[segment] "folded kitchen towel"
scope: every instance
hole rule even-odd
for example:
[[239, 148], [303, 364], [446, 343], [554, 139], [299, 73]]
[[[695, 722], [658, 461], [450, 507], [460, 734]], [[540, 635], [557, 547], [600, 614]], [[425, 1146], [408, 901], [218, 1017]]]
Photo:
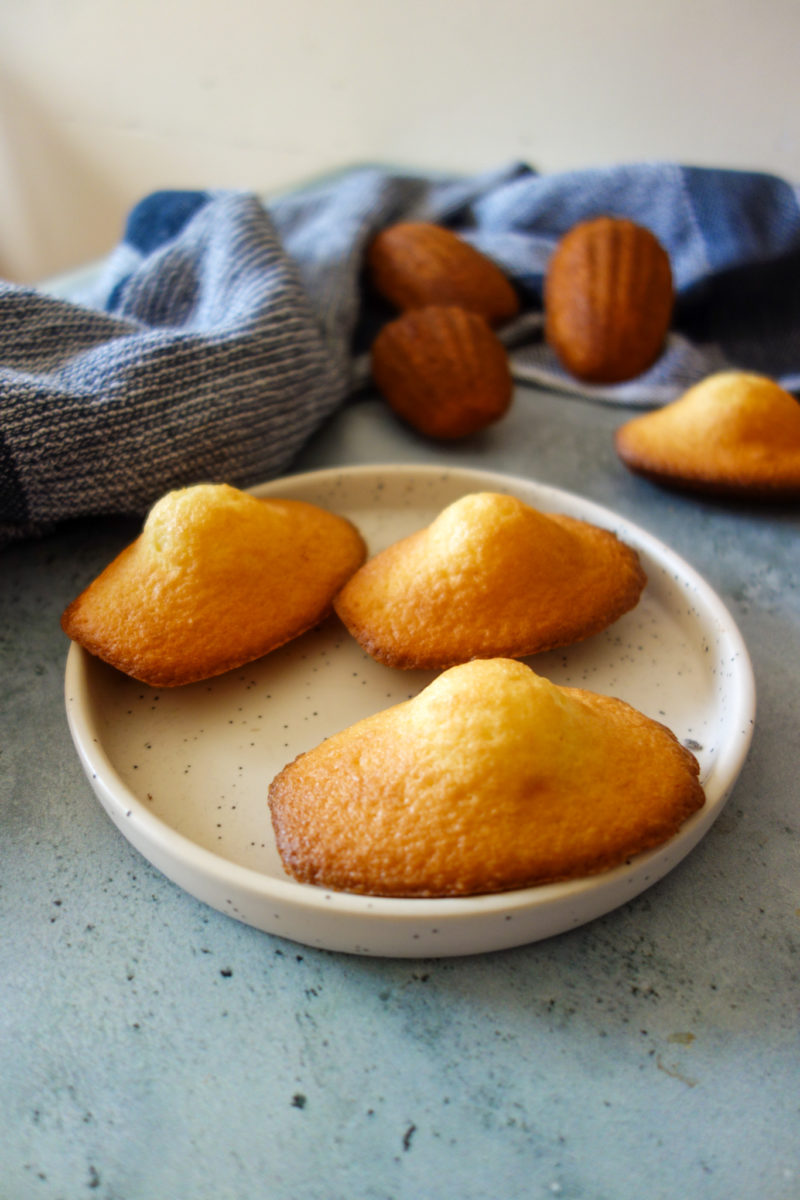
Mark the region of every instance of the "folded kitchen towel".
[[[362, 166], [272, 200], [234, 191], [166, 191], [147, 196], [131, 211], [123, 239], [78, 291], [0, 285], [0, 543], [45, 530], [61, 519], [98, 514], [140, 514], [167, 489], [214, 478], [242, 486], [281, 475], [310, 436], [367, 380], [366, 350], [388, 312], [364, 282], [364, 250], [377, 229], [401, 219], [424, 219], [447, 225], [488, 254], [513, 278], [523, 300], [523, 316], [504, 331], [517, 378], [617, 404], [661, 404], [710, 371], [733, 365], [768, 373], [794, 391], [800, 387], [800, 188], [774, 176], [667, 164], [642, 164], [545, 175], [516, 163], [495, 172], [465, 177], [416, 174]], [[603, 212], [626, 216], [651, 227], [670, 253], [678, 294], [673, 330], [659, 363], [639, 379], [611, 388], [586, 387], [564, 374], [542, 337], [542, 279], [555, 242], [574, 222]]]

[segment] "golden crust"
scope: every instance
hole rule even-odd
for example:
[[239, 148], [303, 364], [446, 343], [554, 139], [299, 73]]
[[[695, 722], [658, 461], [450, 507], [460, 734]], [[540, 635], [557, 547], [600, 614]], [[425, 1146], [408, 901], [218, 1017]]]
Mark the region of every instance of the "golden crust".
[[453, 305], [480, 314], [492, 325], [499, 325], [517, 315], [520, 306], [517, 294], [510, 281], [493, 261], [450, 230], [432, 223], [407, 221], [395, 224], [378, 233], [368, 247], [367, 264], [373, 286], [389, 302], [402, 311], [437, 305]]
[[489, 893], [582, 877], [604, 871], [668, 840], [704, 802], [697, 762], [668, 729], [619, 700], [577, 689], [556, 686], [515, 660], [478, 660], [447, 671], [414, 699], [369, 717], [330, 738], [282, 769], [269, 788], [269, 807], [280, 856], [287, 871], [299, 881], [357, 893], [404, 897], [462, 896]]
[[172, 687], [213, 676], [258, 658], [311, 628], [329, 612], [334, 594], [365, 559], [366, 549], [360, 534], [347, 520], [308, 503], [292, 500], [260, 499], [223, 484], [204, 484], [170, 492], [153, 506], [141, 534], [65, 609], [61, 625], [70, 638], [123, 672], [153, 686]]
[[577, 377], [595, 383], [612, 383], [630, 379], [648, 369], [661, 354], [672, 317], [674, 290], [669, 256], [650, 230], [627, 219], [601, 215], [573, 226], [559, 242], [548, 265], [544, 288], [546, 337], [567, 370]]
[[384, 326], [372, 344], [371, 359], [373, 379], [392, 409], [404, 420], [426, 436], [447, 440], [465, 437], [480, 431], [502, 418], [508, 410], [513, 398], [513, 383], [505, 347], [481, 315], [461, 308], [436, 306], [411, 310]]
[[741, 371], [715, 373], [688, 390], [682, 397], [663, 408], [632, 419], [616, 430], [615, 445], [619, 457], [630, 470], [664, 484], [696, 491], [779, 500], [800, 498], [800, 406], [794, 397], [769, 378]]
[[541, 513], [511, 496], [477, 492], [450, 504], [430, 526], [388, 547], [357, 571], [334, 600], [335, 610], [353, 636], [376, 660], [397, 668], [441, 669], [476, 658], [522, 657], [579, 641], [603, 630], [637, 603], [647, 580], [635, 552], [608, 531], [565, 515]]

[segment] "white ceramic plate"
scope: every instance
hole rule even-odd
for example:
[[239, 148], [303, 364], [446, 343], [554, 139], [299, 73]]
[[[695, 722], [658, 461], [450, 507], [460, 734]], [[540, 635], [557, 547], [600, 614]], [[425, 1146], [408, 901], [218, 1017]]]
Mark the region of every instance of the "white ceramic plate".
[[697, 844], [719, 813], [743, 763], [751, 740], [755, 703], [752, 669], [741, 636], [720, 599], [684, 561], [635, 525], [578, 496], [521, 479], [484, 472], [413, 466], [387, 466], [325, 470], [287, 478], [253, 489], [258, 494], [304, 499], [350, 517], [362, 531], [371, 553], [431, 521], [444, 506], [469, 491], [505, 491], [544, 511], [561, 511], [613, 530], [639, 551], [650, 581], [638, 606], [606, 632], [572, 648], [528, 658], [530, 666], [553, 681], [615, 695], [669, 726], [698, 757], [708, 802], [667, 845], [606, 873], [588, 879], [488, 896], [440, 900], [369, 898], [298, 884], [284, 874], [274, 843], [267, 805], [268, 783], [290, 759], [361, 717], [411, 697], [434, 677], [432, 672], [398, 672], [370, 660], [334, 616], [321, 627], [258, 662], [209, 681], [179, 689], [154, 690], [123, 675], [73, 645], [66, 665], [66, 705], [73, 740], [95, 793], [124, 836], [159, 870], [198, 899], [240, 921], [310, 946], [366, 955], [425, 957], [470, 954], [524, 944], [574, 928], [626, 902], [665, 875]]

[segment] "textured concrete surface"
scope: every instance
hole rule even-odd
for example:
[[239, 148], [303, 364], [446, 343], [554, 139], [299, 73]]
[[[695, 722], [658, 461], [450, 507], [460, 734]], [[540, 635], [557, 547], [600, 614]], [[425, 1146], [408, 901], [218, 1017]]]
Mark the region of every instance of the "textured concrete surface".
[[724, 812], [698, 848], [667, 878], [623, 908], [570, 934], [516, 950], [463, 959], [409, 961], [365, 959], [312, 950], [252, 930], [201, 905], [161, 876], [117, 832], [92, 795], [68, 737], [62, 695], [66, 643], [57, 623], [64, 605], [137, 529], [124, 521], [78, 522], [44, 539], [6, 550], [0, 561], [0, 656], [3, 726], [0, 750], [0, 1192], [1, 1200], [177, 1200], [183, 1198], [302, 1200], [503, 1200], [544, 1197], [572, 1200], [747, 1200], [796, 1200], [800, 1195], [800, 956], [797, 680], [800, 674], [798, 510], [719, 504], [666, 493], [630, 476], [616, 460], [610, 434], [627, 412], [520, 388], [510, 417], [486, 435], [453, 447], [430, 446], [399, 426], [376, 400], [357, 401], [315, 438], [297, 468], [376, 462], [441, 462], [507, 471], [576, 491], [627, 515], [681, 553], [723, 597], [749, 645], [758, 689], [758, 718], [750, 756]]

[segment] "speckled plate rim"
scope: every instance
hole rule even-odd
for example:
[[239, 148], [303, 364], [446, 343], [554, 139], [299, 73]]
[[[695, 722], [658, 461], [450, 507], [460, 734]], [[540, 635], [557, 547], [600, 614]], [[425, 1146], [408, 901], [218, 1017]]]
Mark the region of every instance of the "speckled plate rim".
[[121, 778], [102, 745], [102, 737], [92, 715], [91, 656], [74, 643], [68, 652], [65, 675], [65, 701], [69, 729], [84, 771], [103, 808], [124, 836], [153, 866], [194, 897], [239, 921], [303, 944], [340, 952], [389, 957], [437, 957], [489, 952], [539, 940], [573, 929], [622, 905], [665, 876], [698, 844], [719, 814], [744, 764], [752, 740], [756, 702], [752, 667], [744, 640], [723, 602], [699, 574], [665, 544], [616, 512], [571, 492], [520, 477], [477, 469], [411, 464], [378, 464], [326, 469], [288, 476], [250, 489], [257, 495], [299, 494], [341, 481], [400, 478], [456, 480], [466, 490], [507, 490], [546, 511], [562, 511], [610, 529], [637, 549], [645, 560], [657, 563], [691, 594], [693, 606], [731, 663], [733, 681], [728, 720], [729, 736], [716, 752], [713, 767], [705, 781], [706, 803], [668, 843], [613, 870], [577, 880], [485, 896], [448, 899], [396, 899], [340, 893], [268, 875], [216, 855], [180, 833], [149, 810]]

